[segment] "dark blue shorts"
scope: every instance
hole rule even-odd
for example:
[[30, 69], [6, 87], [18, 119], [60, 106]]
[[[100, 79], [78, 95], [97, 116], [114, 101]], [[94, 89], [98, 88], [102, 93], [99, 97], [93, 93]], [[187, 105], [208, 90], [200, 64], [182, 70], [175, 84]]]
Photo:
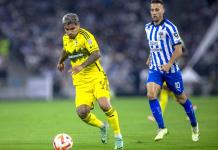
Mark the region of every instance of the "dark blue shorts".
[[179, 71], [175, 73], [167, 73], [153, 70], [149, 70], [148, 75], [147, 83], [152, 82], [153, 82], [160, 85], [162, 87], [164, 80], [166, 83], [168, 88], [176, 95], [181, 95], [183, 93], [184, 89], [184, 88], [181, 72]]

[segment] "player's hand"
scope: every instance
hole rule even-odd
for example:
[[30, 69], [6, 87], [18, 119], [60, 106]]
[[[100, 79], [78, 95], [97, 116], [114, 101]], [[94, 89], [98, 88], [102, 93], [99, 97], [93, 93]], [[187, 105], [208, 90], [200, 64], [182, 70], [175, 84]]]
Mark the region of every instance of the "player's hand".
[[57, 69], [61, 72], [63, 72], [65, 67], [65, 64], [63, 63], [58, 63], [57, 65]]
[[169, 72], [170, 68], [171, 68], [171, 64], [167, 63], [169, 64], [162, 65], [160, 66], [160, 70], [165, 72]]
[[73, 68], [67, 71], [73, 74], [73, 75], [78, 73], [84, 68], [80, 65], [72, 67]]

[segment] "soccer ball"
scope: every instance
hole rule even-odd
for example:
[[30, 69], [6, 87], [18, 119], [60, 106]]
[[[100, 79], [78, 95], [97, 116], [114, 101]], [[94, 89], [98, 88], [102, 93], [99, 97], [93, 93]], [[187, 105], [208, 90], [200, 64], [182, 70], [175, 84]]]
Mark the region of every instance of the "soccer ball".
[[73, 145], [73, 141], [71, 137], [67, 134], [66, 133], [63, 133], [56, 135], [53, 141], [53, 144], [54, 150], [71, 150], [71, 149]]

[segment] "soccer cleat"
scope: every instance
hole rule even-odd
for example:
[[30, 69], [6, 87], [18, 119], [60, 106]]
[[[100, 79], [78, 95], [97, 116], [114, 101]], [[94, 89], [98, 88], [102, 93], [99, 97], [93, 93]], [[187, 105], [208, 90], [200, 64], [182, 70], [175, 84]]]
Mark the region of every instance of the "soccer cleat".
[[200, 136], [200, 132], [198, 126], [198, 122], [196, 127], [192, 127], [192, 140], [195, 142], [199, 141]]
[[109, 127], [108, 123], [104, 122], [104, 125], [101, 129], [100, 127], [101, 140], [103, 144], [107, 144], [108, 140], [108, 125]]
[[123, 142], [122, 138], [114, 138], [116, 139], [115, 142], [115, 150], [122, 149], [123, 149]]
[[162, 140], [164, 137], [165, 136], [168, 134], [168, 129], [166, 128], [162, 129], [159, 129], [157, 134], [155, 138], [153, 139], [156, 141]]

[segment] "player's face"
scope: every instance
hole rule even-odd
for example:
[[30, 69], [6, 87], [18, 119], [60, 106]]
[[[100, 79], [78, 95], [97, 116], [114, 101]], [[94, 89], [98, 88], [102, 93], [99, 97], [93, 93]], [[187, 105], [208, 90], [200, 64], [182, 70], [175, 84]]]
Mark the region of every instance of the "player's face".
[[151, 6], [150, 11], [153, 22], [159, 24], [163, 19], [164, 12], [164, 8], [162, 4], [158, 3], [152, 3]]
[[76, 38], [74, 37], [78, 34], [80, 27], [79, 23], [77, 24], [71, 23], [73, 24], [65, 24], [64, 27], [66, 34], [71, 38]]

